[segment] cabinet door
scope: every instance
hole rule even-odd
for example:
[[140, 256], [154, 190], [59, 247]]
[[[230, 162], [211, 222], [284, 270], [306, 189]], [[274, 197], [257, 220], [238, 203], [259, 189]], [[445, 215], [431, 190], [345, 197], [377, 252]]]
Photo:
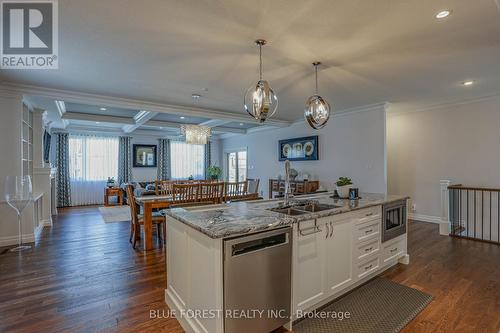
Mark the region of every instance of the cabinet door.
[[[294, 287], [293, 298], [294, 312], [298, 310], [304, 310], [316, 304], [326, 297], [325, 292], [325, 254], [326, 250], [325, 247], [326, 231], [324, 223], [318, 223], [320, 232], [311, 233], [315, 229], [311, 229], [314, 225], [314, 221], [305, 221], [294, 225], [294, 248], [293, 283]], [[303, 235], [298, 231], [303, 230]]]
[[353, 282], [353, 269], [352, 265], [353, 261], [353, 233], [352, 222], [349, 218], [345, 220], [332, 222], [333, 230], [330, 237], [326, 239], [326, 266], [328, 295], [331, 295], [345, 288]]

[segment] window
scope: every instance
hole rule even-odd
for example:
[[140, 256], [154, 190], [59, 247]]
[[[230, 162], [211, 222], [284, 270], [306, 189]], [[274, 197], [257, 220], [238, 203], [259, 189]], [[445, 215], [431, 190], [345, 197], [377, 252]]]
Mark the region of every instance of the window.
[[104, 137], [77, 135], [70, 135], [69, 140], [69, 157], [70, 179], [81, 181], [103, 181], [110, 177], [117, 178], [118, 168], [118, 138], [112, 137]]
[[226, 159], [227, 177], [226, 177], [229, 182], [243, 181], [247, 179], [247, 150], [239, 150], [238, 151], [230, 152], [226, 153]]
[[205, 179], [205, 145], [199, 145], [189, 144], [179, 141], [170, 141], [171, 155], [171, 179], [187, 179], [191, 176], [195, 179]]

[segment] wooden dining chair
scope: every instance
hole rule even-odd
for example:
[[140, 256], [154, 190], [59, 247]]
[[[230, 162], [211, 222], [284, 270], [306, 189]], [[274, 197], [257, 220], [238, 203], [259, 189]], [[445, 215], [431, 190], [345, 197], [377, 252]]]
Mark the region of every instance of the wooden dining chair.
[[173, 190], [173, 186], [175, 182], [176, 181], [168, 180], [158, 180], [155, 182], [156, 194], [157, 195], [172, 195]]
[[199, 200], [200, 184], [198, 183], [191, 183], [187, 184], [173, 184], [172, 203], [174, 204], [190, 202], [196, 202]]
[[225, 184], [224, 197], [224, 201], [228, 201], [241, 198], [242, 197], [247, 193], [247, 189], [248, 183], [247, 181], [244, 181], [240, 182], [226, 182]]
[[[134, 192], [134, 189], [132, 185], [127, 185], [126, 190], [131, 213], [131, 229], [130, 233], [129, 242], [132, 243], [133, 241], [133, 247], [135, 250], [137, 240], [140, 238], [141, 229], [141, 225], [144, 225], [144, 216], [138, 213], [138, 207], [136, 203]], [[158, 240], [165, 238], [161, 235], [165, 233], [164, 223], [166, 218], [159, 212], [153, 212], [152, 223], [156, 226]]]
[[200, 183], [200, 187], [199, 200], [197, 201], [204, 202], [208, 202], [219, 203], [223, 201], [224, 189], [224, 182], [204, 182]]

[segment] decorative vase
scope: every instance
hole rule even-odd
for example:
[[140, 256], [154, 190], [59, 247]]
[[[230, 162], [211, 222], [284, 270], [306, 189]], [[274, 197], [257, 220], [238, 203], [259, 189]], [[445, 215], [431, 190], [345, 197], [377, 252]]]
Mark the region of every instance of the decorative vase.
[[353, 185], [351, 184], [347, 185], [341, 186], [336, 186], [338, 194], [340, 198], [347, 198], [349, 197], [349, 193], [350, 187], [351, 189]]

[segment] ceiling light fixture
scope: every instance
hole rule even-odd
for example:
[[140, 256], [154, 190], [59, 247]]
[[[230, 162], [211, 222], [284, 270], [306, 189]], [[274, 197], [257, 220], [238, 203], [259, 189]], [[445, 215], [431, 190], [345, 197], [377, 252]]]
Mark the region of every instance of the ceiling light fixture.
[[464, 86], [470, 86], [474, 85], [475, 81], [473, 80], [466, 80], [468, 81], [463, 81], [462, 84]]
[[184, 116], [180, 116], [180, 119], [185, 119], [185, 117]]
[[314, 62], [313, 65], [315, 68], [315, 94], [309, 97], [306, 102], [306, 107], [304, 113], [305, 119], [310, 126], [314, 129], [320, 129], [324, 127], [328, 121], [330, 116], [330, 106], [328, 102], [318, 94], [318, 66], [322, 63], [318, 62]]
[[199, 94], [194, 94], [196, 93], [192, 94], [192, 96], [191, 96], [193, 100], [199, 100], [202, 96]]
[[239, 123], [240, 127], [241, 126], [245, 125], [243, 123]]
[[104, 107], [100, 107], [99, 110], [101, 111], [105, 111], [108, 109]]
[[447, 17], [451, 14], [451, 10], [443, 10], [439, 12], [434, 16], [438, 19], [443, 19]]
[[259, 80], [255, 85], [250, 87], [246, 92], [244, 98], [244, 107], [248, 114], [261, 123], [272, 117], [277, 110], [278, 103], [278, 99], [276, 95], [269, 85], [268, 81], [262, 79], [262, 47], [267, 43], [264, 39], [259, 39], [254, 42], [259, 48]]
[[208, 140], [211, 135], [211, 128], [207, 126], [189, 124], [187, 125], [181, 125], [181, 132], [185, 137], [186, 143], [191, 144], [207, 144]]
[[96, 121], [96, 122], [94, 123], [99, 124], [101, 123]]

